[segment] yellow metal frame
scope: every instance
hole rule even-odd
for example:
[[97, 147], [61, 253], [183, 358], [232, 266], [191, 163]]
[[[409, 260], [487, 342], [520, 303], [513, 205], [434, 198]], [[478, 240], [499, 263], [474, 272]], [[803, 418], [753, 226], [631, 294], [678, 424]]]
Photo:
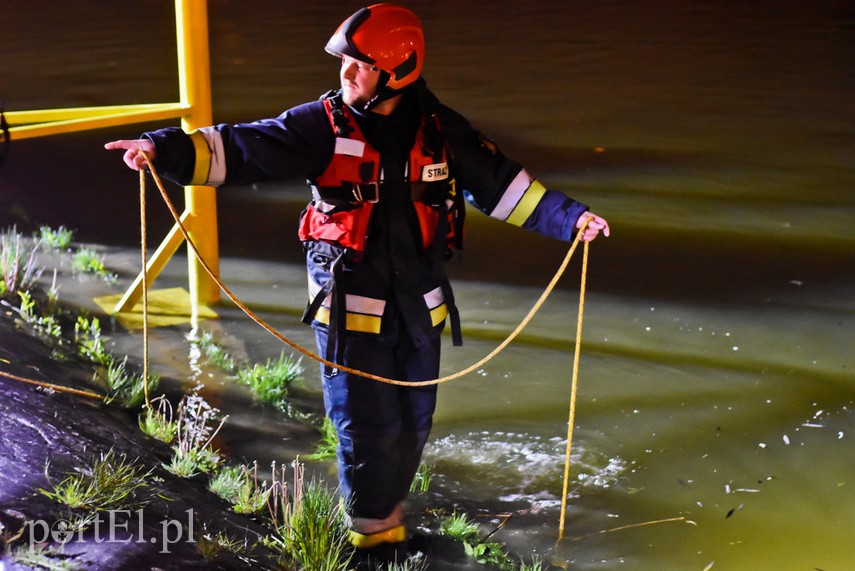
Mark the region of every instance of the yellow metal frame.
[[[180, 103], [148, 104], [6, 112], [10, 138], [15, 140], [151, 121], [181, 118], [181, 126], [188, 131], [212, 124], [212, 108], [208, 36], [207, 0], [175, 0], [176, 26], [180, 96]], [[200, 254], [215, 273], [219, 275], [218, 233], [215, 188], [206, 186], [186, 186], [185, 191], [185, 210], [181, 218]], [[199, 314], [199, 306], [217, 303], [220, 299], [219, 288], [192, 253], [188, 251], [188, 286], [194, 318]], [[181, 245], [183, 237], [176, 223], [147, 264], [147, 286], [152, 283]], [[143, 275], [142, 271], [116, 306], [113, 312], [129, 312], [142, 297]]]

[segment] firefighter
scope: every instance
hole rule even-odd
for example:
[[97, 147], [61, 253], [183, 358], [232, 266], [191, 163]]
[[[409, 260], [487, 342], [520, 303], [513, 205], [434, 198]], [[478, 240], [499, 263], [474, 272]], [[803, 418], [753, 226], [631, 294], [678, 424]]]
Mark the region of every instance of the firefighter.
[[[422, 381], [439, 376], [440, 335], [448, 321], [454, 345], [461, 342], [459, 320], [444, 266], [452, 251], [461, 248], [465, 202], [491, 217], [567, 242], [584, 226], [582, 240], [589, 241], [610, 230], [605, 219], [589, 211], [587, 206], [543, 185], [458, 113], [439, 102], [422, 77], [425, 49], [422, 26], [414, 12], [394, 4], [379, 4], [358, 10], [336, 29], [325, 50], [341, 60], [340, 87], [317, 100], [292, 107], [277, 117], [244, 124], [211, 126], [186, 133], [175, 127], [146, 133], [138, 140], [112, 141], [105, 148], [125, 150], [124, 160], [132, 169], [144, 168], [141, 151], [147, 152], [160, 172], [180, 184], [216, 185], [307, 178], [313, 197], [301, 216], [298, 233], [306, 254], [309, 298], [304, 318], [315, 330], [319, 354], [350, 368], [405, 381]], [[410, 387], [387, 384], [322, 365], [321, 369], [325, 409], [339, 436], [338, 463], [340, 491], [348, 507], [352, 544], [367, 552], [406, 541], [403, 506], [430, 431], [436, 400], [436, 386]]]

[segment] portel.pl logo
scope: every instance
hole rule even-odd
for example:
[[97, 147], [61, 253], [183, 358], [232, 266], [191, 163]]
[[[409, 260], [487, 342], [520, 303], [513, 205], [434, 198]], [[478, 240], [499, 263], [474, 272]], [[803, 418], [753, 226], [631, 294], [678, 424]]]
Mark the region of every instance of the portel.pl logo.
[[35, 545], [51, 541], [57, 543], [64, 544], [74, 540], [98, 543], [149, 543], [158, 545], [161, 553], [168, 554], [172, 545], [182, 542], [195, 543], [193, 528], [194, 514], [192, 508], [185, 511], [186, 519], [162, 519], [158, 523], [159, 532], [147, 537], [144, 522], [144, 510], [107, 510], [94, 514], [92, 518], [87, 520], [85, 525], [76, 525], [70, 521], [61, 519], [51, 522], [44, 520], [28, 520], [25, 524], [25, 532], [31, 550]]

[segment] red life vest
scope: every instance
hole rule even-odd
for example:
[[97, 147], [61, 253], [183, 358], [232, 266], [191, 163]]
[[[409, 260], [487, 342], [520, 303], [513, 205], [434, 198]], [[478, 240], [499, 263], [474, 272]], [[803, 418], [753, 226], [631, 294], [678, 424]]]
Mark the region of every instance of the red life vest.
[[[347, 106], [335, 97], [323, 99], [330, 123], [337, 134], [334, 155], [323, 174], [310, 183], [315, 197], [301, 218], [298, 236], [301, 241], [311, 240], [332, 242], [359, 252], [364, 252], [369, 224], [374, 204], [380, 199], [383, 182], [380, 178], [380, 153], [368, 144]], [[441, 210], [446, 211], [449, 217], [447, 245], [459, 248], [462, 228], [462, 200], [454, 200], [456, 191], [443, 148], [439, 157], [429, 154], [425, 145], [425, 123], [436, 118], [423, 118], [410, 155], [405, 175], [409, 183], [413, 205], [419, 221], [423, 245], [426, 250], [433, 242]]]

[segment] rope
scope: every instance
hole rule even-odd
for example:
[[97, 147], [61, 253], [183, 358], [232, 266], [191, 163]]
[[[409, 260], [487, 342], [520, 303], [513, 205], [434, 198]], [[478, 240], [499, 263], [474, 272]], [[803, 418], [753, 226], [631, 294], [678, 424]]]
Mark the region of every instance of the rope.
[[564, 471], [563, 488], [559, 527], [559, 541], [563, 539], [564, 533], [566, 508], [568, 491], [572, 441], [575, 416], [579, 364], [581, 349], [581, 338], [584, 309], [589, 243], [585, 242], [583, 255], [578, 316], [573, 366], [567, 438]]
[[4, 371], [0, 371], [0, 376], [2, 376], [14, 380], [38, 386], [60, 392], [68, 393], [91, 398], [102, 400], [104, 396], [87, 391], [76, 389], [39, 381], [15, 375]]
[[145, 171], [140, 169], [140, 214], [141, 226], [140, 230], [141, 242], [142, 286], [143, 320], [143, 380], [144, 386], [145, 408], [149, 409], [151, 406], [149, 392], [149, 334], [148, 311], [148, 287], [147, 264], [147, 240], [146, 195]]
[[214, 272], [203, 258], [181, 219], [174, 205], [168, 196], [162, 182], [147, 153], [140, 151], [145, 160], [163, 199], [188, 245], [193, 251], [200, 264], [214, 281], [234, 304], [266, 331], [296, 351], [322, 364], [345, 372], [392, 385], [417, 387], [440, 384], [459, 378], [480, 368], [512, 342], [531, 320], [543, 304], [563, 274], [580, 240], [584, 227], [580, 229], [568, 252], [549, 284], [528, 313], [510, 335], [492, 351], [479, 361], [460, 371], [440, 378], [421, 381], [403, 381], [377, 375], [332, 362], [316, 354], [285, 337], [239, 300]]

